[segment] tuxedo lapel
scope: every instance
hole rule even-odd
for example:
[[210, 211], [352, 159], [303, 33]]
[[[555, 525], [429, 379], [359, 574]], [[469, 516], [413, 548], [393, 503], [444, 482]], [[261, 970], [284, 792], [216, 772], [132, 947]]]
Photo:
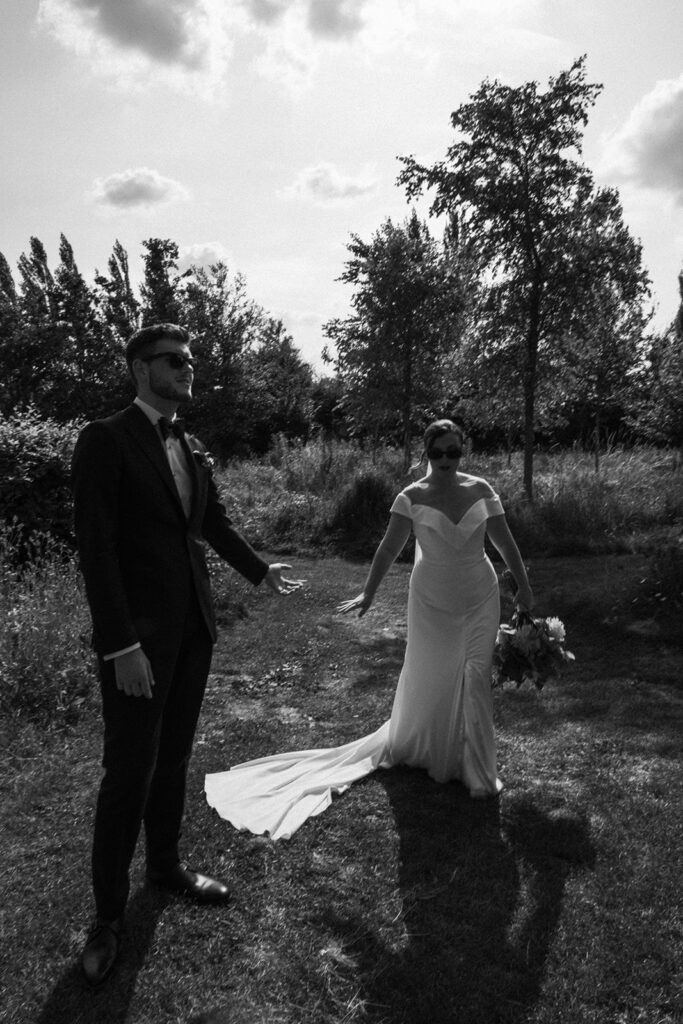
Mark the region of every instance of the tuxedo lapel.
[[184, 519], [185, 515], [180, 497], [163, 447], [156, 429], [146, 415], [135, 404], [126, 409], [125, 427], [129, 435], [160, 476]]

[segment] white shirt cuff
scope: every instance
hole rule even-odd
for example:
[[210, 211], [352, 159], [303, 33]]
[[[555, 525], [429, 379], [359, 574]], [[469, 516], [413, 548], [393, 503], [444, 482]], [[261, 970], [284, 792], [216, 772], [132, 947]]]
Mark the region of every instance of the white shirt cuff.
[[140, 648], [142, 644], [138, 643], [121, 650], [103, 656], [103, 661], [107, 661], [112, 660], [120, 656], [131, 652]]

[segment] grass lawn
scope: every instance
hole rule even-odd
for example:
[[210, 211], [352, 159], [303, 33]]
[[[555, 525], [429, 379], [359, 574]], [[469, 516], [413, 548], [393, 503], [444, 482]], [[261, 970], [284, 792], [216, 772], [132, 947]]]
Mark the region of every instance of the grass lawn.
[[342, 743], [377, 728], [388, 715], [403, 652], [408, 565], [393, 567], [371, 612], [362, 620], [335, 615], [336, 602], [357, 592], [368, 567], [338, 560], [295, 560], [295, 571], [309, 580], [305, 592], [285, 600], [238, 584], [242, 614], [223, 623], [190, 772], [184, 842], [188, 862], [232, 883], [235, 898], [229, 908], [204, 908], [145, 888], [138, 853], [119, 969], [100, 991], [90, 992], [79, 974], [78, 959], [91, 911], [88, 869], [91, 821], [99, 769], [100, 729], [96, 711], [86, 714], [72, 733], [45, 739], [20, 732], [0, 758], [2, 802], [2, 867], [0, 1020], [20, 1024], [433, 1024], [670, 1024], [683, 1021], [683, 927], [681, 918], [683, 647], [679, 622], [653, 633], [648, 624], [630, 631], [620, 598], [638, 577], [640, 565], [633, 555], [531, 562], [539, 612], [563, 617], [577, 662], [564, 679], [545, 688], [495, 691], [500, 774], [507, 787], [499, 801], [473, 803], [459, 784], [436, 785], [423, 772], [401, 768], [374, 773], [284, 843], [236, 832], [207, 808], [202, 792], [204, 775], [248, 758], [282, 750]]

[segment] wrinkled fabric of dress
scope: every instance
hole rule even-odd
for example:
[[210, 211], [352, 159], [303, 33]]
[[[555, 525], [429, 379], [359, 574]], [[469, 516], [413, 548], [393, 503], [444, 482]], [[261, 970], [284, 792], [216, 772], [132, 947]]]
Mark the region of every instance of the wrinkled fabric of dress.
[[236, 828], [276, 839], [288, 838], [309, 818], [320, 814], [331, 804], [332, 796], [379, 768], [406, 765], [425, 769], [436, 782], [461, 781], [475, 798], [494, 795], [503, 787], [497, 777], [491, 686], [492, 657], [500, 616], [499, 590], [496, 572], [484, 551], [486, 519], [504, 513], [497, 495], [475, 500], [457, 524], [432, 506], [414, 503], [402, 491], [390, 510], [411, 519], [416, 540], [415, 562], [409, 585], [407, 647], [390, 718], [374, 733], [338, 747], [295, 751], [252, 760], [204, 778], [207, 803]]

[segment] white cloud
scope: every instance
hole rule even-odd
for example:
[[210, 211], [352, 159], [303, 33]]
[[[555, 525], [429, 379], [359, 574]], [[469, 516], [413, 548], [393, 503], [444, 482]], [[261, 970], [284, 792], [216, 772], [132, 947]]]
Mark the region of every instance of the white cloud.
[[207, 268], [219, 262], [229, 265], [232, 261], [232, 256], [220, 241], [211, 241], [213, 242], [198, 243], [180, 248], [178, 264], [178, 268], [181, 273], [187, 270], [192, 266], [203, 267]]
[[206, 91], [216, 85], [222, 77], [230, 47], [226, 33], [227, 23], [218, 0], [39, 0], [38, 22], [55, 36], [61, 44], [85, 58], [95, 70], [116, 77], [120, 85], [139, 86], [157, 80], [164, 84], [180, 84]]
[[604, 170], [643, 188], [663, 191], [672, 196], [679, 205], [683, 205], [683, 75], [677, 79], [661, 81], [635, 106], [623, 127], [605, 143]]
[[145, 167], [123, 171], [95, 181], [90, 194], [90, 200], [103, 207], [125, 209], [148, 208], [162, 204], [190, 198], [187, 191], [179, 182], [163, 177], [158, 171]]
[[374, 192], [377, 186], [377, 179], [368, 172], [355, 176], [344, 175], [332, 163], [321, 162], [301, 171], [293, 183], [283, 191], [284, 196], [309, 200], [321, 205], [352, 201]]
[[347, 39], [353, 37], [362, 29], [364, 21], [363, 14], [364, 8], [373, 4], [376, 0], [243, 0], [243, 7], [248, 17], [259, 25], [271, 26], [281, 22], [288, 16], [295, 19], [315, 37], [326, 39]]

